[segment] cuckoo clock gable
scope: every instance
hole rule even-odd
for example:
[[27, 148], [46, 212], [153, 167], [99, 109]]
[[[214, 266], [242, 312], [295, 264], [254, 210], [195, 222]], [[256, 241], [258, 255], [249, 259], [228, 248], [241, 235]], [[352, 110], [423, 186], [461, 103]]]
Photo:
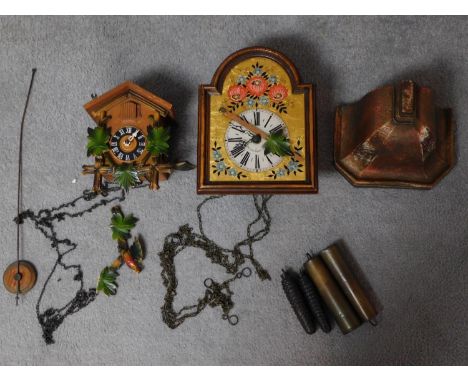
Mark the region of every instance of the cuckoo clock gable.
[[83, 106], [95, 122], [99, 123], [103, 117], [108, 116], [110, 117], [108, 124], [112, 129], [118, 129], [118, 127], [126, 124], [130, 124], [139, 128], [145, 131], [147, 127], [149, 117], [153, 117], [157, 120], [162, 117], [165, 118], [174, 118], [174, 112], [172, 104], [146, 90], [130, 81], [127, 81], [87, 103]]

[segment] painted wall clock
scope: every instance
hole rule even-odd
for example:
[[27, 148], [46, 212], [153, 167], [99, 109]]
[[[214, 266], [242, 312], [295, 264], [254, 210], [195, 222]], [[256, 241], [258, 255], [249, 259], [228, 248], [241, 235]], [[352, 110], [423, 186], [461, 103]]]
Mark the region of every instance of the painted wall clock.
[[209, 85], [201, 85], [199, 89], [198, 170], [197, 193], [233, 194], [262, 193], [314, 193], [318, 191], [316, 156], [316, 140], [314, 87], [310, 84], [302, 84], [297, 70], [292, 62], [281, 53], [265, 47], [253, 47], [241, 50], [230, 55], [217, 69]]
[[131, 82], [127, 81], [87, 103], [84, 107], [96, 123], [96, 128], [88, 130], [88, 155], [95, 156], [95, 165], [83, 165], [83, 174], [94, 174], [93, 192], [100, 192], [103, 178], [109, 182], [118, 182], [125, 189], [147, 180], [152, 190], [159, 189], [159, 181], [166, 180], [173, 169], [191, 169], [187, 162], [181, 162], [180, 166], [168, 163], [169, 135], [167, 128], [174, 116], [173, 106], [168, 102]]

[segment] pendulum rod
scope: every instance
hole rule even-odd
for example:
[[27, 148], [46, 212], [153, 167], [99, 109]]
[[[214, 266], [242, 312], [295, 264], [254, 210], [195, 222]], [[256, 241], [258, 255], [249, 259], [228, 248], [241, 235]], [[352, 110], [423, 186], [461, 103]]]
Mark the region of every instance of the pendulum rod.
[[[17, 199], [17, 216], [19, 217], [22, 211], [22, 164], [23, 136], [24, 126], [26, 115], [27, 109], [29, 102], [35, 76], [37, 69], [33, 68], [25, 106], [23, 112], [21, 123], [20, 132], [19, 146], [18, 169]], [[16, 237], [17, 245], [17, 272], [14, 277], [17, 282], [16, 295], [16, 305], [18, 306], [19, 297], [21, 280], [22, 276], [20, 272], [20, 224], [21, 223], [17, 222], [17, 233]]]

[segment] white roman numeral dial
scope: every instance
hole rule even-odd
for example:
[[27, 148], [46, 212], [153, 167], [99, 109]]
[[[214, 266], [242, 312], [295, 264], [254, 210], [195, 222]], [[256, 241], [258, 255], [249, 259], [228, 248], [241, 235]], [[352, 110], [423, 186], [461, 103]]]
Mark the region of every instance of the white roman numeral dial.
[[[276, 166], [282, 161], [282, 157], [270, 153], [266, 155], [264, 152], [265, 139], [255, 134], [233, 121], [230, 121], [225, 136], [225, 144], [226, 150], [231, 159], [236, 165], [249, 172], [262, 172]], [[268, 110], [260, 109], [252, 109], [240, 113], [239, 117], [269, 134], [274, 134], [282, 131], [284, 135], [288, 135], [287, 127], [281, 118], [276, 114]]]

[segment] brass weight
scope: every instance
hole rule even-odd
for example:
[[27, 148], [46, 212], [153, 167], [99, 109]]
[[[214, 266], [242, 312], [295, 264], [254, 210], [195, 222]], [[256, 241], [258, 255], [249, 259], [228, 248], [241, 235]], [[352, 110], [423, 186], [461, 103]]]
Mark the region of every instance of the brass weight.
[[343, 334], [346, 334], [352, 331], [361, 325], [361, 322], [357, 315], [341, 290], [323, 261], [319, 256], [312, 257], [308, 254], [308, 260], [305, 262], [304, 266], [309, 276], [316, 286], [323, 300], [334, 317]]
[[338, 246], [334, 244], [319, 253], [320, 256], [323, 260], [328, 268], [331, 272], [355, 310], [363, 320], [371, 322], [371, 324], [376, 325], [376, 323], [374, 319], [378, 314], [377, 310], [361, 285], [349, 267], [346, 263]]

